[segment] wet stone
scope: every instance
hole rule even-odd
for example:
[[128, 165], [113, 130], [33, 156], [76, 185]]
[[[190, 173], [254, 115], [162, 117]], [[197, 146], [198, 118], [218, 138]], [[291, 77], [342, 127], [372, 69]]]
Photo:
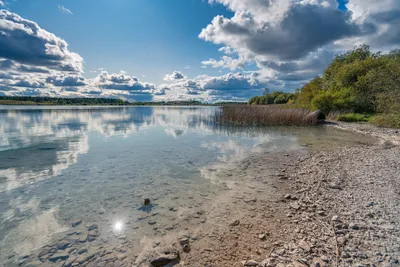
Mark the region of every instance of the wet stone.
[[99, 234], [99, 233], [97, 229], [93, 230], [92, 230], [88, 232], [88, 237], [89, 239], [94, 237], [94, 238], [100, 235]]
[[88, 238], [88, 234], [84, 234], [80, 237], [79, 242], [83, 243], [86, 242]]
[[244, 265], [244, 266], [249, 267], [254, 266], [254, 267], [258, 266], [258, 262], [254, 260], [249, 260], [251, 261], [247, 261]]
[[72, 235], [68, 237], [67, 238], [68, 242], [72, 243], [73, 244], [78, 243], [80, 240], [81, 236], [77, 235]]
[[87, 225], [88, 231], [92, 231], [93, 230], [98, 229], [98, 225], [94, 223], [93, 224], [89, 224]]
[[36, 267], [43, 266], [43, 263], [39, 261], [32, 261], [34, 262], [29, 262], [23, 265], [25, 267]]
[[82, 248], [77, 251], [79, 253], [77, 254], [82, 254], [87, 252], [88, 251], [87, 248]]
[[70, 246], [71, 244], [71, 242], [63, 240], [58, 243], [57, 244], [58, 249], [60, 250], [64, 250]]
[[119, 261], [122, 261], [127, 258], [127, 255], [125, 254], [118, 254], [117, 257]]
[[72, 256], [68, 258], [65, 262], [63, 266], [64, 267], [69, 267], [76, 261], [78, 257], [74, 256]]
[[157, 267], [161, 267], [169, 264], [173, 262], [178, 262], [180, 258], [179, 253], [179, 252], [172, 248], [168, 249], [165, 249], [156, 251], [152, 257], [151, 261], [150, 262], [151, 266]]
[[46, 255], [50, 254], [54, 254], [56, 251], [56, 249], [51, 247], [43, 247], [45, 248], [41, 248], [43, 249], [39, 252], [38, 257], [41, 258]]
[[66, 260], [69, 256], [69, 254], [65, 252], [58, 252], [60, 253], [56, 253], [52, 255], [49, 259], [50, 261], [55, 262], [61, 259], [62, 260]]
[[74, 227], [75, 227], [81, 224], [82, 222], [82, 220], [77, 220], [73, 222], [72, 222], [71, 226]]

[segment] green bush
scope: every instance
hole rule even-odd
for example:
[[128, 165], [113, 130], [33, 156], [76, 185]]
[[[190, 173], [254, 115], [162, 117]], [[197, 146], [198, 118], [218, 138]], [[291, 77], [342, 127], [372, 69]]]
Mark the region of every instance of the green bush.
[[300, 90], [296, 90], [293, 98], [299, 106], [316, 110], [320, 110], [327, 115], [344, 112], [357, 114], [347, 114], [340, 116], [339, 120], [346, 121], [368, 121], [369, 117], [360, 114], [383, 114], [378, 116], [373, 120], [377, 125], [397, 127], [400, 115], [400, 50], [395, 50], [387, 54], [381, 53], [372, 53], [367, 45], [363, 45], [336, 57], [328, 66], [321, 77], [317, 77], [308, 83]]
[[368, 122], [370, 119], [371, 115], [362, 114], [350, 113], [348, 114], [342, 114], [338, 115], [337, 119], [338, 121], [349, 122]]
[[400, 128], [400, 114], [380, 114], [371, 118], [370, 123], [371, 123], [377, 126], [384, 127], [396, 128]]
[[261, 96], [256, 96], [251, 98], [248, 103], [250, 105], [259, 105], [280, 104], [285, 104], [292, 100], [293, 100], [294, 94], [292, 93], [286, 93], [281, 91], [277, 91], [270, 94], [268, 89], [264, 89], [267, 93], [265, 95]]

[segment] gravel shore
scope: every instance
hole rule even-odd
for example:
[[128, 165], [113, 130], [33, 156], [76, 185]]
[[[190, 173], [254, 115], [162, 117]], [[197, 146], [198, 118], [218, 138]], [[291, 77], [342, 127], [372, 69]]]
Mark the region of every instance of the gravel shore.
[[[247, 171], [251, 170], [255, 173], [260, 173], [257, 167], [261, 161], [278, 173], [259, 178], [264, 185], [259, 189], [274, 188], [268, 191], [268, 201], [253, 203], [246, 214], [239, 218], [232, 218], [228, 227], [217, 234], [210, 228], [209, 234], [203, 234], [203, 248], [196, 242], [192, 245], [198, 249], [198, 253], [183, 254], [183, 266], [291, 266], [295, 267], [312, 266], [400, 266], [400, 150], [398, 145], [399, 135], [397, 130], [378, 128], [367, 125], [351, 124], [339, 124], [334, 126], [381, 138], [380, 145], [344, 148], [314, 153], [291, 153], [262, 158], [253, 158]], [[236, 207], [240, 209], [240, 204], [236, 203]]]

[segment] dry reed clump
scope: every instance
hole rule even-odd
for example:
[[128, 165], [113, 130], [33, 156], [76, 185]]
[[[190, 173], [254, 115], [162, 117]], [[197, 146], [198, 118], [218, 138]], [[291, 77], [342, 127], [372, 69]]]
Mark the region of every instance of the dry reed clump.
[[316, 125], [318, 122], [318, 111], [313, 112], [309, 110], [300, 108], [284, 108], [276, 106], [223, 106], [216, 114], [216, 121], [218, 124], [231, 125], [251, 125], [255, 126], [278, 125], [296, 125], [300, 126], [305, 125]]

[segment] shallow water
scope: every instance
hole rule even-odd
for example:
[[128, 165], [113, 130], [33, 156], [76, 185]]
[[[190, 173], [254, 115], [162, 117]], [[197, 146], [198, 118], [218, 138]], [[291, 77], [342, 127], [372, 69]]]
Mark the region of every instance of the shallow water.
[[[0, 261], [10, 265], [17, 264], [19, 258], [33, 253], [43, 246], [53, 244], [55, 239], [71, 234], [72, 223], [82, 219], [82, 224], [95, 223], [99, 225], [100, 236], [103, 243], [115, 243], [126, 240], [139, 251], [143, 237], [162, 236], [171, 231], [179, 231], [191, 224], [204, 223], [203, 204], [228, 190], [234, 174], [228, 172], [229, 168], [250, 154], [266, 153], [304, 149], [319, 150], [345, 146], [375, 143], [374, 139], [329, 127], [282, 127], [248, 128], [216, 127], [211, 119], [216, 107], [22, 107], [2, 106], [0, 112]], [[222, 180], [212, 174], [222, 169], [226, 169], [227, 180]], [[142, 208], [143, 198], [151, 198], [153, 205]]]

